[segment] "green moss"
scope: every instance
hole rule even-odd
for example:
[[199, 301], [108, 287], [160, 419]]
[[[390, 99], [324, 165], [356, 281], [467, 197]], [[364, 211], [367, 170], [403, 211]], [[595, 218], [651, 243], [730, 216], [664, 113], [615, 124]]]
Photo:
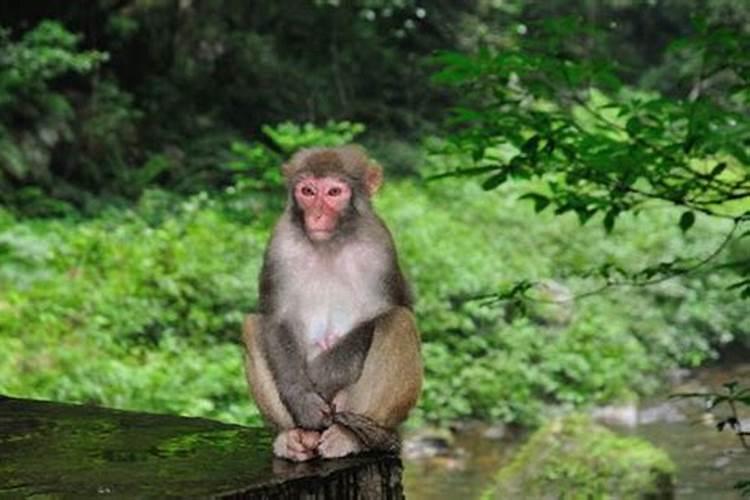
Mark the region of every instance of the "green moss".
[[672, 498], [674, 465], [666, 453], [643, 440], [631, 437], [622, 437], [595, 423], [588, 416], [574, 415], [550, 422], [535, 433], [510, 464], [499, 472], [496, 485], [484, 496], [488, 498], [540, 498], [589, 499]]

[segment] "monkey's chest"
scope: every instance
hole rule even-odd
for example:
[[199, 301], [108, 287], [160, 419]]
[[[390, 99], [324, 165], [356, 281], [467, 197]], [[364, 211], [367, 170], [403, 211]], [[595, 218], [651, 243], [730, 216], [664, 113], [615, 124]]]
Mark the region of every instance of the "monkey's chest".
[[308, 268], [309, 272], [298, 272], [293, 279], [289, 281], [285, 303], [287, 313], [295, 319], [296, 328], [306, 348], [308, 357], [313, 357], [332, 346], [359, 324], [374, 317], [384, 311], [388, 307], [378, 274], [362, 265], [340, 265], [336, 266]]
[[377, 315], [386, 307], [381, 294], [369, 289], [365, 282], [357, 286], [340, 279], [318, 279], [301, 285], [291, 298], [289, 305], [296, 312], [297, 322], [312, 355], [331, 347], [338, 340], [347, 334], [360, 323]]

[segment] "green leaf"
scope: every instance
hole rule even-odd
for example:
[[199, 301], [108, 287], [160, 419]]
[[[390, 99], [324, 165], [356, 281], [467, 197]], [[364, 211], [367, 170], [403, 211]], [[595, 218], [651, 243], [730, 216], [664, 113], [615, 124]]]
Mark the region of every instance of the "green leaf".
[[507, 180], [507, 174], [504, 170], [490, 177], [482, 183], [482, 188], [485, 190], [491, 190], [503, 183]]
[[727, 167], [727, 163], [726, 162], [722, 162], [720, 163], [719, 163], [715, 166], [714, 167], [709, 174], [710, 177], [713, 178], [721, 174]]
[[522, 145], [521, 150], [525, 153], [529, 155], [536, 154], [537, 150], [540, 140], [540, 135], [535, 135], [530, 138]]
[[528, 199], [534, 201], [534, 207], [536, 214], [542, 211], [552, 202], [548, 197], [541, 194], [537, 193], [530, 192], [523, 195], [518, 198], [519, 200]]
[[695, 216], [694, 212], [690, 211], [685, 211], [682, 215], [679, 222], [679, 226], [683, 233], [688, 231], [695, 223]]
[[603, 223], [606, 233], [611, 233], [614, 227], [616, 219], [619, 214], [619, 210], [613, 208], [608, 211], [603, 219]]
[[714, 408], [718, 406], [720, 404], [728, 400], [727, 396], [719, 395], [712, 399], [708, 405], [709, 408]]
[[727, 143], [723, 146], [738, 160], [742, 163], [746, 164], [750, 163], [750, 156], [742, 145], [733, 143]]
[[634, 116], [629, 119], [626, 123], [626, 129], [628, 133], [631, 137], [637, 136], [642, 129], [642, 125], [641, 121], [638, 117]]
[[598, 209], [591, 209], [581, 206], [573, 208], [579, 220], [579, 222], [582, 226], [586, 224], [596, 213]]
[[554, 152], [556, 145], [555, 139], [553, 137], [549, 137], [547, 140], [543, 150], [545, 154], [550, 155]]
[[750, 278], [746, 279], [744, 279], [740, 281], [734, 283], [726, 287], [727, 290], [732, 290], [744, 287], [745, 286], [750, 286]]

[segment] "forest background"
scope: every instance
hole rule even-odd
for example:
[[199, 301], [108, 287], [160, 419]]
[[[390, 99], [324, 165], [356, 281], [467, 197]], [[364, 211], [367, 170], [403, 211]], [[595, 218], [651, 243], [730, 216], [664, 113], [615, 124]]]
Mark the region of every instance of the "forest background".
[[28, 2], [0, 8], [0, 394], [208, 417], [245, 424], [259, 424], [259, 414], [248, 398], [243, 373], [239, 325], [257, 301], [256, 279], [265, 242], [285, 199], [278, 166], [299, 147], [359, 142], [385, 166], [387, 182], [375, 205], [393, 231], [403, 265], [414, 286], [426, 368], [425, 390], [410, 426], [472, 418], [535, 426], [551, 413], [637, 399], [655, 392], [675, 370], [746, 357], [750, 346], [750, 237], [750, 122], [748, 118], [750, 5], [735, 1], [629, 0], [418, 2], [411, 0], [285, 0], [272, 2], [161, 0], [100, 0], [88, 2]]

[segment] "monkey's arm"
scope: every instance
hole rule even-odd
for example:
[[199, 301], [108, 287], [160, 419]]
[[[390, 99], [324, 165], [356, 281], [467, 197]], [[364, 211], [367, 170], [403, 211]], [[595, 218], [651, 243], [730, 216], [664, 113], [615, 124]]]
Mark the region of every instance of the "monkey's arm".
[[316, 390], [305, 370], [305, 358], [291, 328], [284, 323], [276, 323], [267, 320], [263, 322], [261, 333], [261, 344], [267, 358], [269, 367], [278, 388], [279, 396], [291, 415], [296, 425], [309, 429], [323, 429], [331, 424], [331, 407]]
[[371, 341], [359, 376], [354, 383], [346, 387], [336, 395], [336, 411], [334, 417], [334, 425], [322, 434], [318, 450], [321, 456], [331, 458], [369, 449], [396, 451], [399, 447], [399, 438], [395, 430], [396, 426], [406, 419], [410, 409], [415, 405], [421, 389], [422, 367], [419, 336], [412, 312], [404, 307], [395, 307], [376, 319]]
[[326, 400], [331, 401], [334, 395], [341, 389], [354, 383], [358, 379], [371, 344], [375, 326], [378, 317], [360, 324], [342, 338], [329, 349], [321, 353], [309, 364], [308, 371], [309, 376], [316, 389]]

